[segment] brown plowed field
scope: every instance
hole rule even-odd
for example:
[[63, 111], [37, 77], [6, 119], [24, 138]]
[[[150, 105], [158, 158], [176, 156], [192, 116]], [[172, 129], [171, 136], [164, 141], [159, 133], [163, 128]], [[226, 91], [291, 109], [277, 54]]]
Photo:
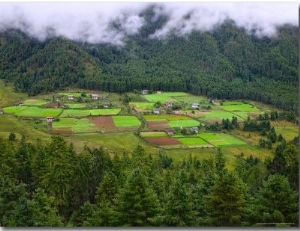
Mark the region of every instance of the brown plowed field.
[[103, 116], [99, 117], [90, 117], [89, 120], [90, 122], [94, 123], [97, 127], [98, 128], [102, 130], [109, 131], [116, 131], [118, 130], [114, 124], [113, 120], [111, 116]]
[[53, 103], [49, 103], [42, 105], [42, 107], [51, 108], [58, 108], [63, 106], [64, 104], [61, 102], [51, 102]]
[[168, 128], [169, 128], [168, 121], [149, 121], [148, 120], [147, 125], [150, 128], [148, 129], [155, 130], [162, 130]]
[[146, 142], [147, 141], [152, 144], [159, 146], [168, 145], [175, 145], [182, 144], [177, 140], [176, 139], [169, 137], [160, 137], [156, 138], [146, 138]]

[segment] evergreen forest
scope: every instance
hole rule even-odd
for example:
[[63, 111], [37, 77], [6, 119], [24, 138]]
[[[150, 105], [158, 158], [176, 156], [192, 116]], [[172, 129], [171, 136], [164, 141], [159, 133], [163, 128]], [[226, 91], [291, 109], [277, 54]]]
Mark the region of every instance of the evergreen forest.
[[[7, 227], [299, 227], [299, 158], [298, 154], [299, 136], [291, 140], [278, 136], [269, 128], [270, 140], [274, 139], [273, 158], [262, 159], [256, 156], [240, 154], [234, 157], [233, 169], [228, 169], [223, 150], [218, 149], [217, 154], [209, 158], [198, 159], [194, 155], [176, 162], [162, 152], [154, 157], [138, 143], [132, 151], [109, 153], [102, 147], [92, 148], [86, 145], [81, 152], [75, 151], [72, 142], [67, 142], [62, 136], [52, 135], [48, 142], [43, 142], [37, 137], [36, 142], [28, 141], [26, 136], [17, 140], [13, 130], [8, 137], [0, 137], [0, 226]], [[48, 37], [44, 42], [31, 37], [19, 30], [11, 29], [0, 32], [0, 78], [6, 85], [13, 86], [14, 92], [21, 92], [31, 96], [76, 88], [123, 94], [142, 90], [172, 92], [184, 92], [223, 100], [252, 100], [271, 105], [296, 119], [299, 114], [299, 93], [298, 66], [299, 28], [289, 24], [278, 26], [276, 36], [257, 36], [254, 31], [250, 33], [229, 18], [210, 31], [193, 31], [189, 34], [182, 36], [171, 33], [163, 39], [150, 38], [153, 32], [163, 27], [168, 20], [167, 16], [154, 17], [154, 9], [150, 7], [141, 13], [146, 22], [137, 34], [125, 36], [123, 45], [97, 44], [71, 40], [63, 37]], [[245, 131], [263, 131], [255, 121], [248, 119], [243, 125]], [[269, 144], [262, 140], [260, 146], [266, 148]], [[222, 126], [229, 130], [228, 125], [224, 119]], [[111, 25], [118, 30], [118, 22]], [[212, 125], [211, 131], [219, 130]]]

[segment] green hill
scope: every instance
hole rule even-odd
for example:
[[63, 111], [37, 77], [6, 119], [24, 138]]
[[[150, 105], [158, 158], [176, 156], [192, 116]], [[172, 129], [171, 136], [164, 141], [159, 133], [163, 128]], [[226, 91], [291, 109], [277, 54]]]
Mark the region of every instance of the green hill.
[[250, 34], [244, 29], [239, 27], [233, 21], [228, 20], [211, 31], [206, 32], [196, 31], [184, 36], [178, 36], [171, 33], [164, 39], [157, 39], [149, 38], [150, 34], [169, 20], [162, 15], [154, 21], [151, 8], [143, 13], [147, 23], [141, 29], [139, 35], [127, 36], [123, 46], [116, 46], [108, 44], [91, 44], [68, 40], [64, 38], [50, 38], [46, 41], [40, 42], [14, 30], [7, 31], [0, 34], [0, 77], [9, 82], [14, 82], [15, 90], [34, 95], [68, 87], [76, 87], [122, 93], [145, 88], [151, 90], [174, 91], [183, 91], [198, 95], [202, 94], [210, 97], [222, 99], [248, 99], [264, 102], [286, 110], [298, 110], [298, 28], [290, 25], [283, 25], [277, 28], [277, 35], [272, 37], [257, 37], [254, 33]]

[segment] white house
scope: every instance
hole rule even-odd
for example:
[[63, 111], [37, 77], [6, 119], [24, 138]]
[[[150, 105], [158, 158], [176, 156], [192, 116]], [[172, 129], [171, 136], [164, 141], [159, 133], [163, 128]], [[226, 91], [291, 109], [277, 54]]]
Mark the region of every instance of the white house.
[[93, 94], [91, 95], [93, 100], [97, 100], [99, 97], [99, 95], [97, 94]]
[[54, 118], [52, 117], [46, 117], [46, 121], [48, 122], [52, 122]]
[[68, 95], [68, 100], [73, 100], [74, 98], [74, 96], [72, 95]]
[[199, 107], [199, 103], [194, 103], [190, 106], [193, 108], [198, 108]]
[[153, 113], [156, 114], [160, 114], [160, 110], [156, 108], [154, 110], [153, 108]]

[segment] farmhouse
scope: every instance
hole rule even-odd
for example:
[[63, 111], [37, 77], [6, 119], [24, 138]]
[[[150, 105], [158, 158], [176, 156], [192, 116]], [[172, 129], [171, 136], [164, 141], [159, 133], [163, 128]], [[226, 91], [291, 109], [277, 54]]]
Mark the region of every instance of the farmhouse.
[[143, 91], [142, 89], [142, 94], [148, 94], [148, 90], [144, 89]]
[[157, 94], [161, 94], [163, 92], [161, 91], [157, 91]]
[[54, 118], [52, 117], [46, 117], [46, 121], [48, 122], [52, 122]]
[[199, 103], [194, 103], [190, 106], [193, 108], [198, 108], [199, 107]]
[[190, 128], [190, 132], [193, 133], [191, 134], [198, 133], [199, 129], [198, 127], [194, 127]]
[[91, 95], [93, 100], [98, 100], [99, 96], [98, 94], [93, 94]]
[[164, 104], [168, 107], [172, 107], [173, 105], [173, 103], [169, 101], [168, 101]]
[[104, 102], [103, 105], [104, 108], [108, 108], [110, 105], [110, 103], [106, 102]]
[[73, 100], [74, 98], [74, 96], [72, 95], [68, 95], [68, 100]]
[[174, 129], [170, 128], [168, 129], [166, 129], [166, 133], [169, 135], [174, 135]]
[[156, 108], [154, 110], [153, 108], [153, 113], [156, 114], [160, 114], [160, 110]]

